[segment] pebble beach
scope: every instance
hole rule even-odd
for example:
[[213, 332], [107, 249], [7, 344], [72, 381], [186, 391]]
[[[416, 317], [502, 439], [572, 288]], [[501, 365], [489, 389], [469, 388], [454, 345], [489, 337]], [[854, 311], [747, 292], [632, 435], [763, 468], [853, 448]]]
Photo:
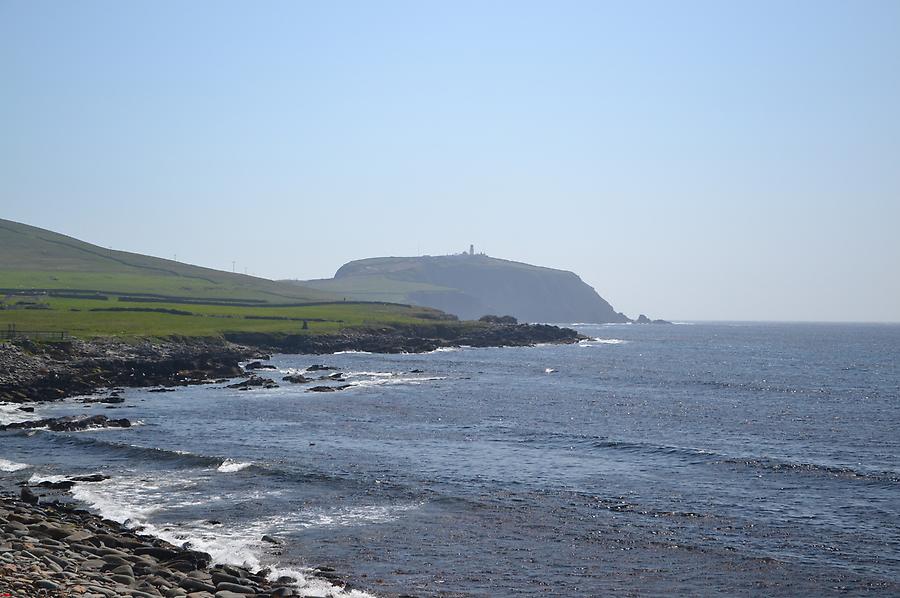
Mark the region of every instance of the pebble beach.
[[[12, 494], [0, 494], [0, 596], [19, 598], [35, 596], [46, 597], [110, 598], [115, 596], [217, 598], [257, 596], [316, 596], [294, 587], [298, 580], [288, 576], [270, 580], [268, 571], [252, 572], [239, 567], [211, 564], [209, 554], [176, 546], [126, 528], [115, 522], [106, 520], [68, 503], [35, 504], [37, 497], [24, 489], [20, 498]], [[330, 573], [324, 570], [311, 572], [326, 581]]]

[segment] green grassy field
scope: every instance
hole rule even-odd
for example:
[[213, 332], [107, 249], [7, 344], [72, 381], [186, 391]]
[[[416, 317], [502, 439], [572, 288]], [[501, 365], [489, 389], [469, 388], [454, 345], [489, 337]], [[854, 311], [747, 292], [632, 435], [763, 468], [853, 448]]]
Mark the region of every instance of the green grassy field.
[[244, 332], [298, 334], [328, 334], [351, 328], [433, 323], [445, 317], [441, 312], [427, 308], [402, 305], [345, 302], [337, 294], [298, 285], [209, 269], [154, 257], [107, 249], [43, 229], [0, 219], [0, 339], [12, 325], [21, 333], [36, 331], [62, 333], [77, 337], [219, 337], [228, 332]]
[[[417, 324], [434, 323], [441, 313], [425, 308], [383, 304], [333, 303], [286, 307], [201, 305], [170, 302], [145, 303], [120, 301], [114, 297], [104, 300], [73, 299], [38, 296], [31, 297], [13, 296], [6, 301], [7, 309], [0, 309], [0, 337], [13, 325], [19, 331], [65, 332], [75, 337], [166, 337], [177, 336], [218, 337], [228, 332], [252, 332], [298, 334], [328, 334], [351, 328], [376, 327], [403, 324]], [[48, 307], [40, 309], [26, 309], [24, 305], [14, 305], [21, 301], [35, 301]], [[164, 313], [159, 310], [172, 310], [179, 313]], [[308, 328], [302, 328], [304, 319]]]

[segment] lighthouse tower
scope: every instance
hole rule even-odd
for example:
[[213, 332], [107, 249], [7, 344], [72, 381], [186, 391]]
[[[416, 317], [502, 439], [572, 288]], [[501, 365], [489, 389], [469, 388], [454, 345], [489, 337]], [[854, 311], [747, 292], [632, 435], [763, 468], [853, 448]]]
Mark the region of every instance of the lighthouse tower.
[[469, 254], [470, 256], [474, 256], [474, 244], [470, 244]]

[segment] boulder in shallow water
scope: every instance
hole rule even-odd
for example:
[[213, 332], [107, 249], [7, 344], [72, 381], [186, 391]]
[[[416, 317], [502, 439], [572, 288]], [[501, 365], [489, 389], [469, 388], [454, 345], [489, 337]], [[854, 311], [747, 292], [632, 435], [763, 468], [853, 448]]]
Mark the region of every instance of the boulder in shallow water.
[[0, 430], [19, 429], [47, 428], [53, 431], [63, 431], [67, 432], [84, 430], [94, 428], [118, 427], [123, 428], [132, 427], [129, 419], [110, 419], [102, 415], [93, 416], [71, 416], [12, 423], [4, 426], [0, 426]]
[[343, 384], [345, 385], [329, 386], [316, 386], [309, 389], [308, 388], [308, 392], [334, 392], [343, 390], [348, 388], [352, 386], [351, 384]]
[[243, 366], [246, 371], [258, 370], [273, 370], [277, 369], [276, 366], [269, 364], [264, 364], [259, 361], [254, 361]]
[[67, 418], [59, 418], [49, 423], [47, 427], [53, 431], [76, 431], [94, 428], [121, 427], [122, 428], [132, 427], [130, 420], [124, 418], [120, 419], [110, 419], [102, 415], [88, 417], [71, 419]]
[[20, 492], [20, 498], [25, 502], [29, 504], [38, 504], [40, 498], [32, 492], [29, 488], [23, 487]]
[[311, 382], [312, 380], [311, 378], [307, 378], [301, 374], [293, 374], [282, 377], [282, 380], [288, 382], [300, 384], [305, 383]]
[[278, 387], [277, 383], [270, 379], [254, 375], [251, 375], [248, 379], [234, 384], [227, 385], [227, 388], [242, 390], [248, 390], [254, 388], [276, 388]]
[[319, 364], [315, 364], [310, 366], [306, 370], [311, 372], [316, 371], [322, 371], [333, 370], [337, 369], [336, 367]]
[[90, 474], [86, 475], [74, 476], [69, 479], [75, 482], [99, 482], [110, 478], [110, 476], [102, 474], [96, 473], [98, 474]]

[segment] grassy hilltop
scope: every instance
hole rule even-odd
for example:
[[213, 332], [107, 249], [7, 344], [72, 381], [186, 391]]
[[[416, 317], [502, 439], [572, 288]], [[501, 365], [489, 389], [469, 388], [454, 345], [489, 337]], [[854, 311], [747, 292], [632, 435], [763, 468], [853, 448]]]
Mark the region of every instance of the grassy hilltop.
[[0, 219], [0, 337], [13, 325], [19, 331], [67, 332], [74, 336], [90, 337], [191, 336], [214, 337], [230, 332], [309, 334], [332, 333], [351, 328], [430, 323], [446, 317], [434, 309], [401, 305], [348, 302], [330, 292], [234, 273], [230, 273], [133, 253], [110, 250], [43, 229]]
[[487, 314], [508, 314], [528, 322], [628, 322], [629, 318], [618, 312], [593, 289], [572, 272], [490, 257], [481, 253], [438, 256], [368, 258], [347, 263], [338, 270], [332, 279], [297, 281], [298, 285], [361, 300], [386, 301], [424, 305], [455, 314], [464, 319], [474, 319]]

